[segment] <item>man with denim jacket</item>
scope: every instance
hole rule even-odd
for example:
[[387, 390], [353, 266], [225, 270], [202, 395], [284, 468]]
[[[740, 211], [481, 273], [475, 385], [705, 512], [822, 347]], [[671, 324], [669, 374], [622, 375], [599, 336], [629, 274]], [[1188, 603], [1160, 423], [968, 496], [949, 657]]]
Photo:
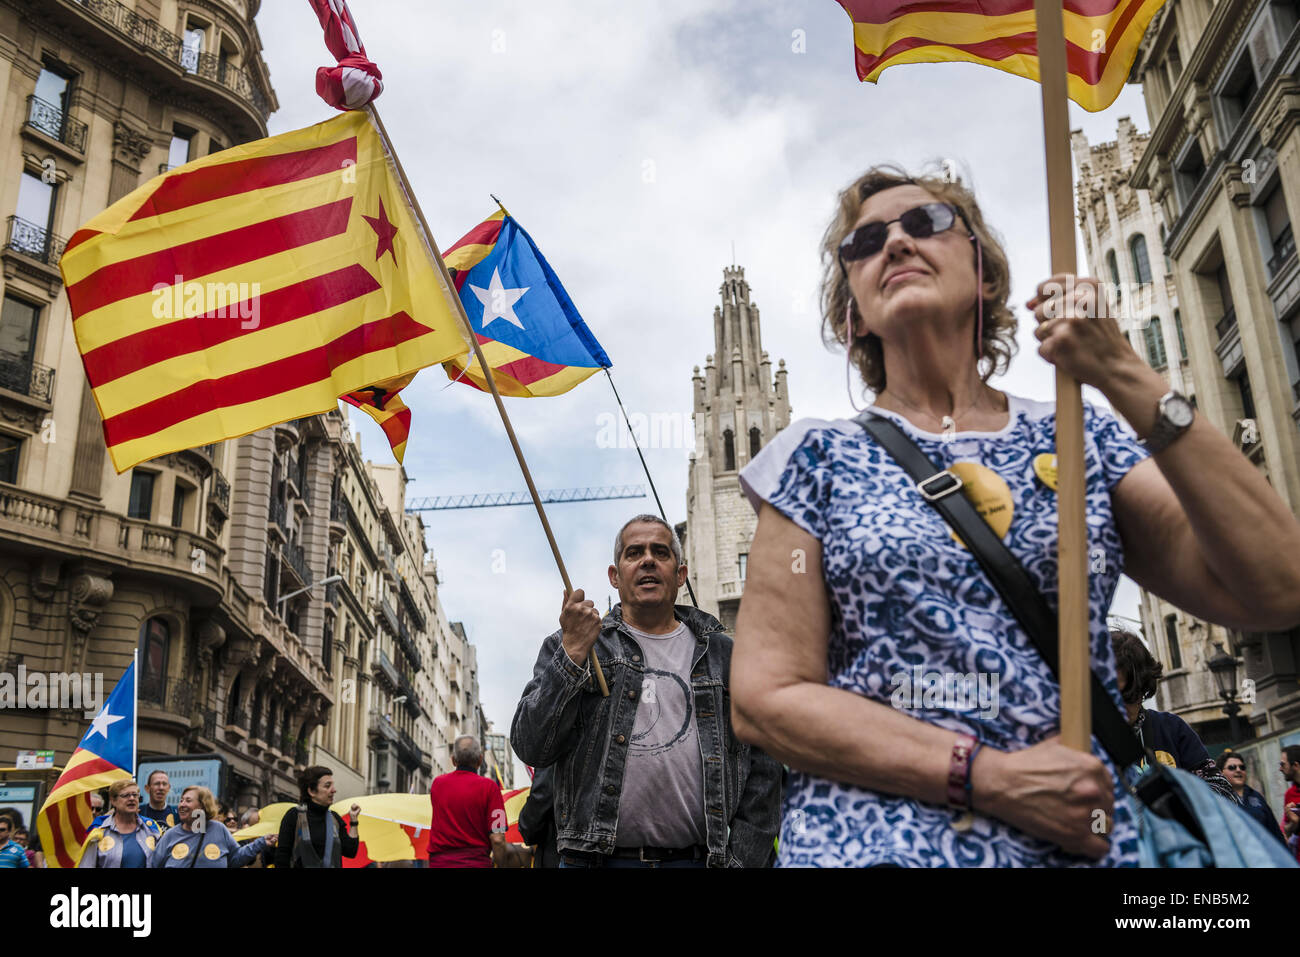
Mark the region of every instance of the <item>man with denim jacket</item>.
[[[732, 729], [728, 686], [732, 641], [715, 617], [673, 602], [687, 575], [676, 534], [659, 516], [639, 515], [619, 531], [609, 577], [621, 600], [604, 618], [579, 588], [564, 598], [559, 630], [546, 639], [513, 721], [510, 739], [520, 760], [537, 767], [554, 766], [555, 821], [562, 866], [752, 866], [769, 865], [779, 824], [780, 767], [770, 756], [737, 740]], [[609, 697], [601, 696], [588, 660], [594, 649], [609, 688]]]

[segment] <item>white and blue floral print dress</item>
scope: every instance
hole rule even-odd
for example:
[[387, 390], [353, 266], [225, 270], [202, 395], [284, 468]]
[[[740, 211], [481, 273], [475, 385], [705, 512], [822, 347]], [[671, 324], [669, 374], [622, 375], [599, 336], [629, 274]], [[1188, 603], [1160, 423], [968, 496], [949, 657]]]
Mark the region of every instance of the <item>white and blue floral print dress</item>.
[[[756, 510], [765, 501], [821, 542], [824, 582], [832, 611], [827, 666], [830, 685], [897, 707], [897, 692], [921, 676], [978, 676], [997, 689], [996, 709], [967, 696], [914, 694], [904, 701], [911, 716], [950, 730], [971, 733], [987, 746], [1006, 751], [1028, 747], [1059, 731], [1059, 685], [975, 559], [952, 535], [942, 516], [924, 501], [906, 472], [855, 421], [802, 419], [786, 428], [740, 473], [741, 485]], [[785, 794], [778, 866], [1064, 866], [1093, 864], [995, 819], [976, 815], [969, 829], [957, 830], [953, 810], [911, 798], [876, 792], [793, 771]], [[901, 416], [885, 411], [941, 469], [963, 461], [978, 462], [1006, 480], [1014, 512], [1004, 540], [1053, 608], [1057, 608], [1057, 493], [1035, 472], [1035, 457], [1055, 452], [1055, 406], [1009, 395], [1009, 424], [997, 432], [959, 432], [950, 437], [921, 431]], [[1106, 615], [1123, 566], [1123, 552], [1111, 504], [1112, 489], [1147, 453], [1112, 414], [1085, 404], [1085, 464], [1092, 666], [1121, 708]], [[1117, 783], [1110, 850], [1102, 866], [1137, 865], [1137, 826], [1133, 805], [1110, 760], [1094, 738], [1093, 747]]]

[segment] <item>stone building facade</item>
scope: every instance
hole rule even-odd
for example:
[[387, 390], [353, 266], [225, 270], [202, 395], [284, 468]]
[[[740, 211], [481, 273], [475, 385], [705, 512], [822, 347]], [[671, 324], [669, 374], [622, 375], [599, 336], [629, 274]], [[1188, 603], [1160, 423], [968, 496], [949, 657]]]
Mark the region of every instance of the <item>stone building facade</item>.
[[[1196, 388], [1171, 262], [1163, 255], [1166, 230], [1162, 208], [1152, 200], [1149, 191], [1132, 187], [1129, 181], [1148, 144], [1149, 135], [1139, 134], [1131, 118], [1121, 117], [1116, 140], [1091, 146], [1080, 130], [1071, 135], [1077, 178], [1077, 210], [1090, 274], [1109, 283], [1111, 303], [1134, 348], [1173, 387], [1196, 401]], [[1215, 643], [1230, 647], [1233, 638], [1226, 628], [1197, 619], [1143, 589], [1140, 598], [1141, 629], [1148, 644], [1164, 666], [1166, 678], [1157, 695], [1157, 707], [1180, 715], [1195, 729], [1212, 738], [1223, 729], [1225, 717], [1215, 681], [1205, 662], [1215, 654]], [[1239, 667], [1239, 683], [1246, 671]]]
[[[1300, 80], [1300, 10], [1295, 3], [1257, 0], [1171, 0], [1160, 11], [1145, 37], [1130, 78], [1142, 83], [1152, 131], [1128, 181], [1135, 190], [1148, 190], [1166, 225], [1164, 246], [1179, 304], [1199, 410], [1236, 442], [1293, 510], [1300, 510], [1300, 273], [1291, 223], [1300, 212]], [[1242, 658], [1257, 697], [1249, 720], [1260, 736], [1295, 725], [1300, 715], [1300, 628], [1285, 632], [1234, 634], [1225, 649]], [[1183, 693], [1188, 701], [1212, 696], [1189, 685]]]
[[696, 448], [690, 457], [686, 523], [677, 526], [686, 550], [688, 572], [701, 609], [718, 617], [728, 632], [733, 633], [744, 585], [749, 547], [758, 520], [739, 486], [738, 472], [775, 434], [790, 423], [790, 408], [784, 359], [773, 374], [770, 358], [762, 348], [759, 308], [752, 300], [742, 266], [725, 267], [720, 303], [714, 310], [715, 353], [707, 356], [704, 371], [695, 366], [693, 380], [693, 412]]
[[[333, 767], [340, 794], [423, 789], [440, 768], [464, 704], [447, 679], [454, 646], [457, 669], [474, 657], [446, 620], [422, 522], [404, 511], [405, 475], [398, 466], [366, 463], [341, 411], [311, 416], [235, 439], [159, 457], [118, 476], [108, 461], [99, 413], [85, 378], [57, 265], [65, 235], [160, 171], [267, 134], [266, 118], [276, 106], [255, 23], [257, 0], [0, 0], [0, 149], [4, 150], [0, 211], [5, 217], [0, 354], [0, 671], [101, 673], [106, 693], [139, 654], [139, 758], [203, 753], [223, 757], [228, 774], [221, 798], [241, 808], [297, 797], [296, 772], [311, 762]], [[81, 708], [0, 711], [0, 764], [20, 749], [53, 749], [63, 765], [86, 729]]]

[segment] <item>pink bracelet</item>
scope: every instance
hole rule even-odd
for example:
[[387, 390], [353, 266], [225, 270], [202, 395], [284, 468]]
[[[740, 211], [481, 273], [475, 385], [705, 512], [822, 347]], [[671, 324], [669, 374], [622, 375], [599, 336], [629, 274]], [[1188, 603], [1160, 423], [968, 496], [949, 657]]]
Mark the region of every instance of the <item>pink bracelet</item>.
[[964, 733], [959, 735], [953, 747], [948, 774], [947, 789], [948, 804], [952, 808], [965, 811], [970, 810], [970, 796], [969, 779], [972, 757], [978, 743], [973, 736]]

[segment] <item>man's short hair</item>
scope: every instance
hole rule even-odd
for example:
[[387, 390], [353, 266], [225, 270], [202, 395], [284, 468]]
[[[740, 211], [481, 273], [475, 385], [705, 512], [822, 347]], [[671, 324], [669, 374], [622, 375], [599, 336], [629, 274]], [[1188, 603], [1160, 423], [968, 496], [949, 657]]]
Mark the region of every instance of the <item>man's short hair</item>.
[[636, 523], [651, 523], [659, 525], [665, 528], [669, 531], [671, 539], [671, 550], [677, 565], [681, 565], [683, 561], [683, 555], [681, 543], [673, 527], [659, 516], [646, 513], [635, 516], [624, 524], [616, 536], [614, 556], [614, 565], [619, 563], [623, 549], [623, 534], [630, 525]]
[[462, 735], [457, 737], [453, 745], [452, 757], [454, 765], [458, 768], [470, 766], [476, 769], [481, 765], [483, 754], [482, 747], [478, 739], [471, 735]]
[[156, 769], [148, 775], [146, 782], [146, 788], [151, 786], [153, 777], [161, 773], [164, 777], [168, 777], [168, 783], [170, 783], [168, 773], [161, 769]]
[[2, 824], [9, 828], [12, 832], [14, 828], [13, 820], [6, 815], [0, 815], [0, 824]]
[[1300, 745], [1289, 745], [1282, 749], [1288, 761], [1293, 764], [1300, 763]]

